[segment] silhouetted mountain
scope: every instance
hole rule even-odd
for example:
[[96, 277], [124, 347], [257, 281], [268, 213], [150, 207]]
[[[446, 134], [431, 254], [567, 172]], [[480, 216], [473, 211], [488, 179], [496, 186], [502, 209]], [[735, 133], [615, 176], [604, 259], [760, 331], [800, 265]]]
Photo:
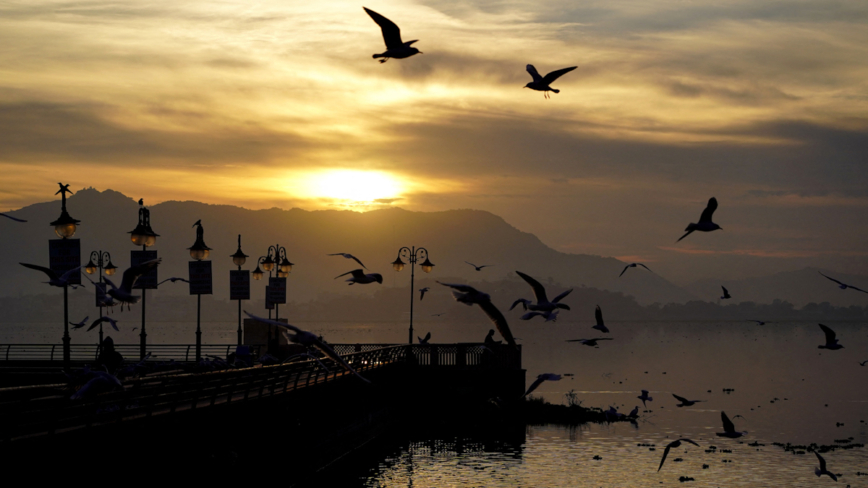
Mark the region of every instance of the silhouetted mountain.
[[[513, 272], [518, 269], [544, 282], [550, 279], [573, 286], [588, 286], [634, 296], [639, 303], [685, 302], [695, 297], [657, 275], [643, 270], [632, 270], [618, 278], [625, 263], [613, 258], [561, 253], [546, 246], [534, 235], [520, 231], [492, 213], [475, 210], [454, 210], [438, 212], [415, 212], [394, 208], [361, 213], [335, 210], [315, 211], [270, 209], [257, 211], [226, 205], [212, 205], [189, 201], [168, 201], [150, 207], [152, 229], [160, 235], [154, 248], [164, 260], [158, 271], [161, 279], [174, 276], [187, 277], [188, 248], [194, 243], [196, 233], [192, 226], [200, 218], [204, 227], [204, 240], [212, 249], [215, 299], [228, 299], [228, 271], [235, 268], [230, 257], [237, 249], [237, 235], [242, 234], [242, 249], [251, 256], [243, 268], [253, 270], [256, 258], [266, 254], [269, 245], [283, 245], [294, 266], [288, 282], [288, 299], [297, 303], [314, 299], [324, 293], [369, 295], [381, 287], [397, 287], [409, 293], [410, 266], [398, 273], [390, 267], [402, 245], [423, 245], [431, 252], [430, 259], [436, 266], [430, 276], [416, 268], [417, 280], [423, 276], [436, 279], [448, 276], [459, 281], [512, 279], [526, 288], [525, 295], [530, 299], [530, 290]], [[40, 283], [45, 280], [39, 273], [20, 266], [18, 262], [48, 265], [48, 240], [55, 237], [50, 224], [61, 213], [59, 200], [29, 206], [12, 213], [29, 223], [1, 222], [0, 254], [5, 275], [0, 282], [0, 296], [57, 292]], [[112, 190], [83, 189], [68, 198], [68, 212], [82, 222], [75, 237], [82, 240], [82, 264], [86, 264], [91, 251], [99, 249], [111, 252], [113, 263], [122, 270], [129, 266], [132, 245], [128, 234], [137, 224], [138, 206], [135, 200]], [[359, 267], [355, 262], [326, 253], [349, 252], [360, 258], [372, 272], [384, 274], [384, 285], [346, 285], [338, 275]], [[151, 294], [187, 294], [187, 283], [167, 283]], [[252, 299], [263, 298], [265, 282], [252, 282]], [[478, 272], [464, 261], [494, 265]]]
[[846, 306], [855, 305], [863, 307], [868, 306], [868, 294], [852, 290], [842, 290], [833, 282], [821, 276], [820, 272], [853, 286], [868, 290], [868, 277], [809, 267], [801, 270], [783, 272], [761, 277], [729, 281], [703, 280], [691, 284], [684, 287], [704, 300], [715, 301], [722, 295], [721, 286], [725, 286], [733, 297], [731, 301], [735, 302], [750, 301], [758, 303], [770, 303], [775, 299], [785, 300], [798, 307], [811, 303], [827, 302], [836, 306]]

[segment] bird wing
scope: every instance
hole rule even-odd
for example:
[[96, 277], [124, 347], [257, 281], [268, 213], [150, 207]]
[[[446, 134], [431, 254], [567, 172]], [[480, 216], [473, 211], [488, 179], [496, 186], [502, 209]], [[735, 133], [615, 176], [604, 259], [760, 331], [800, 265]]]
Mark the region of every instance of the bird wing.
[[685, 398], [674, 394], [673, 393], [673, 397], [674, 397], [682, 403], [687, 403], [690, 401]]
[[365, 265], [357, 258], [354, 256], [350, 254], [348, 254], [345, 256], [351, 259], [352, 259], [361, 265], [365, 269], [367, 269]]
[[527, 300], [522, 298], [521, 298], [517, 300], [516, 300], [509, 309], [510, 311], [514, 309], [514, 308], [517, 304], [522, 303], [524, 307], [525, 310], [527, 310]]
[[117, 321], [111, 318], [106, 318], [106, 320], [110, 323], [112, 327], [115, 331], [119, 331], [119, 329], [117, 326]]
[[563, 298], [573, 291], [573, 289], [569, 289], [555, 297], [552, 301], [552, 303], [557, 303]]
[[629, 263], [628, 266], [627, 264], [619, 275], [620, 278], [626, 271], [630, 266]]
[[488, 300], [477, 303], [480, 307], [494, 324], [498, 331], [510, 346], [517, 347], [517, 345], [506, 320], [502, 313], [498, 310], [496, 306], [489, 301]]
[[604, 324], [602, 313], [601, 309], [599, 305], [597, 305], [595, 311], [595, 317], [597, 325], [605, 327]]
[[733, 423], [723, 411], [721, 411], [721, 417], [723, 424], [724, 432], [729, 433], [735, 432], [735, 428]]
[[54, 280], [58, 278], [57, 274], [53, 271], [51, 269], [36, 265], [25, 263], [18, 263], [28, 268], [41, 271], [48, 275], [49, 279]]
[[110, 285], [113, 290], [117, 290], [118, 289], [116, 285], [106, 276], [104, 279], [107, 284]]
[[16, 218], [4, 213], [0, 213], [0, 215], [1, 215], [15, 221], [20, 222], [28, 222], [25, 220]]
[[709, 199], [707, 206], [703, 211], [699, 219], [699, 223], [708, 222], [712, 222], [712, 216], [716, 209], [717, 209], [718, 205], [716, 198], [714, 197]]
[[385, 43], [388, 50], [400, 48], [404, 45], [401, 40], [400, 30], [398, 26], [393, 22], [380, 14], [365, 7], [363, 7], [366, 13], [380, 26]]
[[688, 231], [676, 241], [676, 243], [683, 239], [693, 232], [693, 230], [690, 230]]
[[105, 317], [101, 317], [97, 319], [96, 319], [87, 330], [88, 331], [92, 330], [93, 329], [101, 323], [108, 319]]
[[697, 443], [689, 439], [685, 438], [680, 438], [679, 441], [685, 441], [698, 447], [701, 447]]
[[857, 287], [849, 285], [848, 284], [848, 288], [859, 291], [864, 293], [868, 293], [868, 291], [866, 291]]
[[538, 281], [531, 277], [519, 271], [515, 272], [530, 285], [534, 293], [534, 295], [538, 303], [544, 303], [548, 301], [546, 294], [545, 289]]
[[534, 82], [538, 82], [543, 80], [542, 76], [539, 74], [534, 66], [530, 64], [526, 65], [526, 69], [528, 72], [532, 77]]
[[[372, 382], [363, 377], [353, 368], [338, 354], [327, 344], [316, 338], [314, 340], [314, 346], [326, 355], [340, 364], [349, 371], [365, 382], [369, 384]], [[298, 331], [299, 329], [292, 327], [292, 329]], [[286, 326], [286, 324], [282, 324], [280, 325]]]
[[635, 263], [640, 266], [641, 266], [646, 269], [646, 270], [651, 271], [650, 268], [649, 268], [645, 265], [641, 263]]
[[431, 334], [432, 333], [428, 332], [425, 337], [424, 339], [426, 342], [431, 339]]
[[442, 285], [450, 287], [461, 292], [468, 293], [480, 293], [476, 289], [470, 286], [461, 284], [452, 284], [435, 281]]
[[539, 375], [535, 381], [531, 384], [525, 393], [522, 397], [522, 398], [526, 397], [532, 392], [547, 379], [543, 375]]
[[466, 261], [464, 262], [474, 267], [478, 267], [474, 264]]
[[337, 276], [335, 279], [339, 277], [345, 276], [349, 274], [352, 274], [353, 278], [358, 279], [364, 279], [365, 275], [362, 269], [356, 269]]
[[534, 311], [533, 312], [529, 312], [522, 315], [521, 318], [523, 320], [529, 320], [536, 316], [543, 315], [543, 313]]
[[724, 295], [727, 295], [728, 294], [728, 290], [723, 286], [722, 285], [722, 289], [724, 293]]
[[160, 264], [162, 258], [147, 261], [131, 267], [124, 271], [121, 285], [121, 289], [128, 293], [131, 292], [136, 280], [141, 276], [149, 272]]
[[257, 321], [267, 324], [285, 328], [289, 329], [297, 333], [303, 332], [302, 330], [294, 326], [293, 325], [255, 316], [245, 311], [245, 314], [251, 318]]
[[549, 85], [561, 76], [570, 71], [574, 70], [578, 67], [576, 66], [570, 67], [550, 72], [543, 77], [542, 80], [546, 85]]
[[820, 464], [820, 469], [821, 471], [825, 471], [827, 470], [826, 465], [826, 463], [823, 457], [816, 451], [814, 451], [815, 454]]
[[658, 468], [658, 473], [662, 467], [669, 452], [671, 448], [669, 447], [671, 446], [667, 446], [664, 451], [661, 461], [661, 462]]
[[818, 324], [823, 331], [825, 335], [827, 345], [828, 344], [832, 344], [836, 343], [836, 334], [833, 330], [826, 326], [822, 324]]
[[839, 285], [843, 285], [847, 286], [845, 284], [820, 272], [820, 274], [830, 280], [839, 284]]

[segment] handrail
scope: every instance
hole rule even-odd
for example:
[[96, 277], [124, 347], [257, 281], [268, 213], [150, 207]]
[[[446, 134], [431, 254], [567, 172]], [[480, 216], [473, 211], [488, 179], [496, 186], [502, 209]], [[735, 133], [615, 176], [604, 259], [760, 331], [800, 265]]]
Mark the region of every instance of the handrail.
[[[5, 347], [5, 354], [0, 352], [0, 365], [5, 361], [36, 361], [61, 363], [62, 359], [59, 353], [62, 349], [61, 345], [55, 344], [6, 343], [0, 345], [1, 352]], [[148, 361], [167, 361], [171, 359], [182, 362], [189, 362], [195, 360], [191, 356], [192, 346], [187, 344], [149, 344], [147, 350], [153, 354]], [[96, 344], [70, 344], [71, 361], [91, 363], [99, 356], [100, 346]], [[234, 352], [235, 344], [206, 344], [202, 346], [203, 356], [208, 355], [227, 357], [229, 353]], [[115, 344], [115, 350], [130, 360], [138, 359], [140, 350], [140, 344]], [[254, 355], [258, 356], [261, 346], [250, 346]]]

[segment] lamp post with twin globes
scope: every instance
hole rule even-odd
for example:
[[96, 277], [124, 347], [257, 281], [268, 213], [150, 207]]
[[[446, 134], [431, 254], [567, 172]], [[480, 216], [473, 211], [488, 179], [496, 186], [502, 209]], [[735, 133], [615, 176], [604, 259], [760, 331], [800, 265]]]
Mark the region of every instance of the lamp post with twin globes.
[[418, 259], [424, 257], [424, 261], [419, 265], [424, 272], [429, 273], [433, 270], [434, 264], [429, 261], [427, 249], [421, 247], [417, 249], [414, 245], [412, 248], [404, 247], [399, 249], [397, 258], [392, 264], [394, 269], [399, 272], [404, 268], [406, 263], [401, 258], [403, 257], [408, 260], [411, 265], [411, 291], [409, 337], [409, 344], [413, 345], [413, 309], [415, 296], [414, 285], [415, 265]]
[[[98, 283], [94, 285], [98, 288], [95, 294], [97, 305], [99, 308], [99, 318], [103, 316], [103, 308], [105, 304], [105, 284], [103, 281], [103, 272], [108, 276], [114, 275], [117, 269], [112, 263], [110, 254], [106, 251], [99, 250], [91, 253], [89, 261], [85, 268], [85, 272], [92, 275], [98, 271]], [[103, 324], [101, 321], [99, 327], [99, 344], [102, 345], [104, 337]]]

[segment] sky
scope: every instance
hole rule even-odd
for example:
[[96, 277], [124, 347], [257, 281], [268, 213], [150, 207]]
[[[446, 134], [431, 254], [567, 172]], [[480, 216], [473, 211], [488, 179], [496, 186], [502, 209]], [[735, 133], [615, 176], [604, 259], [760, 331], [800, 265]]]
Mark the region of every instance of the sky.
[[[378, 27], [357, 3], [278, 1], [103, 2], [87, 1], [0, 2], [0, 211], [52, 199], [58, 180], [77, 188], [113, 189], [153, 204], [168, 200], [193, 200], [255, 208], [349, 209], [359, 211], [396, 205], [417, 212], [469, 208], [491, 211], [559, 251], [641, 260], [678, 285], [702, 278], [733, 279], [813, 266], [868, 275], [868, 3], [853, 1], [758, 0], [416, 1], [380, 1], [363, 5], [393, 20], [424, 54], [380, 64], [371, 55], [386, 50]], [[540, 92], [525, 89], [528, 62], [543, 73], [570, 66], [578, 67], [552, 84], [562, 91], [546, 100]], [[720, 203], [714, 219], [724, 230], [695, 234], [676, 244], [686, 225], [696, 221], [711, 195]]]

